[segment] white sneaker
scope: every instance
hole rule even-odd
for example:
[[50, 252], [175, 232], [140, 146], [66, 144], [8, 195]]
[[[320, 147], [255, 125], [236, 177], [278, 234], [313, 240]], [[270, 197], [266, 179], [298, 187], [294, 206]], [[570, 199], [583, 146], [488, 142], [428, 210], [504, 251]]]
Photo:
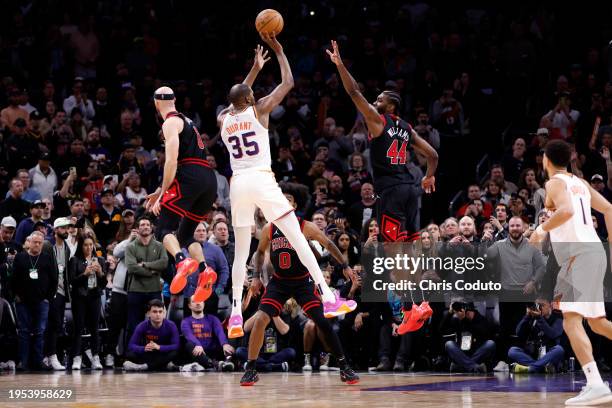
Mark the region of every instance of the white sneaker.
[[180, 366], [179, 371], [182, 372], [188, 372], [197, 371], [195, 370], [195, 366], [197, 363], [193, 362], [195, 363], [186, 364], [182, 366]]
[[72, 368], [72, 370], [80, 370], [82, 365], [82, 358], [79, 354], [79, 356], [75, 356], [73, 359]]
[[302, 367], [302, 371], [312, 371], [312, 367], [310, 359], [310, 353], [305, 353], [304, 356], [304, 366]]
[[104, 366], [106, 367], [113, 368], [114, 366], [114, 357], [112, 354], [108, 354], [105, 358]]
[[572, 406], [588, 406], [601, 404], [612, 401], [612, 392], [611, 392], [607, 382], [606, 383], [595, 385], [587, 385], [583, 387], [581, 392], [576, 396], [565, 401], [565, 405]]
[[506, 362], [502, 361], [499, 361], [498, 363], [493, 369], [494, 372], [509, 372], [509, 366]]
[[93, 355], [92, 364], [91, 368], [95, 370], [102, 370], [103, 368], [103, 367], [100, 360], [99, 355]]
[[147, 364], [137, 364], [130, 361], [125, 361], [123, 365], [123, 369], [126, 371], [144, 371], [148, 369], [148, 368]]
[[283, 372], [288, 372], [289, 370], [289, 366], [288, 362], [282, 362], [281, 364], [281, 368]]
[[52, 369], [58, 371], [67, 369], [59, 362], [57, 355], [55, 354], [48, 357], [47, 360], [48, 365], [52, 367]]
[[321, 353], [320, 358], [320, 365], [319, 370], [322, 371], [329, 371], [329, 363], [330, 357], [328, 353]]
[[91, 349], [86, 349], [84, 353], [86, 358], [88, 359], [90, 363], [93, 363], [93, 357]]
[[47, 368], [50, 367], [49, 358], [50, 357], [45, 356], [42, 361], [42, 365]]
[[16, 370], [16, 364], [13, 360], [9, 360], [6, 362], [6, 366], [5, 366], [7, 370], [14, 371]]

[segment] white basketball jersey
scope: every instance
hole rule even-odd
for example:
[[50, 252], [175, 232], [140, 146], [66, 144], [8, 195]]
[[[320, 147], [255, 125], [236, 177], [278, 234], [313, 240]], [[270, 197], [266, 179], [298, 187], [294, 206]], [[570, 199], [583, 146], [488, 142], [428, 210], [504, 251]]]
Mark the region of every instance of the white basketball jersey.
[[221, 131], [221, 137], [230, 154], [230, 163], [234, 175], [257, 170], [266, 170], [271, 171], [271, 159], [268, 130], [259, 121], [256, 115], [254, 106], [250, 106], [243, 111], [238, 113], [228, 113], [224, 118]]
[[591, 215], [591, 195], [589, 190], [581, 179], [573, 175], [558, 174], [552, 177], [563, 180], [570, 195], [571, 204], [574, 212], [572, 218], [560, 226], [550, 231], [551, 242], [558, 243], [601, 242], [594, 228]]

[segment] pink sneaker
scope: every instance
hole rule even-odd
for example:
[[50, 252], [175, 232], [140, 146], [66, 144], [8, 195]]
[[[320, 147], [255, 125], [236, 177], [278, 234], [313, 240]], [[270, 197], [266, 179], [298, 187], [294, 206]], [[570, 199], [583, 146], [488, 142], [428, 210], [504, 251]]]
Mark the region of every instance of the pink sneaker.
[[232, 315], [229, 320], [228, 325], [228, 338], [238, 338], [244, 336], [243, 325], [243, 319], [241, 315]]
[[324, 303], [324, 316], [327, 318], [331, 318], [340, 316], [351, 312], [355, 310], [357, 306], [356, 302], [352, 300], [347, 300], [339, 297], [338, 294], [335, 294], [336, 298], [336, 303]]

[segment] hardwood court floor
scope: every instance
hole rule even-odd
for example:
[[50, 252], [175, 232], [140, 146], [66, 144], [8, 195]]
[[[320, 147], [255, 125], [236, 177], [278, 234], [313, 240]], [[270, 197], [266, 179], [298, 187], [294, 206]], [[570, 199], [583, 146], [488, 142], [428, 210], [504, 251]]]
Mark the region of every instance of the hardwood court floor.
[[[238, 383], [242, 373], [137, 373], [125, 374], [118, 371], [93, 372], [84, 371], [80, 373], [5, 374], [0, 376], [0, 407], [131, 407], [178, 407], [182, 408], [203, 407], [263, 407], [267, 408], [284, 407], [332, 408], [373, 407], [487, 407], [508, 408], [516, 406], [559, 407], [568, 398], [577, 394], [584, 383], [584, 377], [569, 375], [545, 376], [510, 376], [506, 373], [487, 376], [474, 376], [411, 374], [377, 374], [361, 373], [361, 383], [351, 386], [341, 384], [338, 373], [284, 373], [260, 374], [260, 381], [253, 387], [240, 387]], [[8, 401], [7, 396], [8, 388], [26, 388], [47, 387], [71, 387], [77, 394], [76, 400], [64, 403], [55, 401], [27, 402]]]

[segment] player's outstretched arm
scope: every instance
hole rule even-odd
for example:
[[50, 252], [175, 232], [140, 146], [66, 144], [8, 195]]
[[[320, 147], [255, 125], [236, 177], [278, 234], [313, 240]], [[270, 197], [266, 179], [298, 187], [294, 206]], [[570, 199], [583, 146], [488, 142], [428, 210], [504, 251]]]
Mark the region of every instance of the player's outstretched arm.
[[332, 47], [332, 51], [326, 50], [331, 60], [337, 67], [344, 87], [359, 111], [365, 118], [368, 129], [373, 137], [379, 137], [384, 128], [384, 123], [374, 106], [368, 102], [362, 94], [357, 83], [343, 63], [339, 51], [338, 45], [336, 41], [332, 40], [331, 43]]
[[263, 285], [261, 279], [262, 277], [265, 254], [269, 246], [269, 240], [271, 224], [267, 223], [262, 229], [260, 238], [258, 246], [256, 251], [254, 255], [254, 260], [255, 268], [252, 281], [249, 290], [254, 295], [258, 295], [260, 292]]
[[417, 152], [425, 156], [427, 161], [427, 171], [421, 183], [423, 188], [426, 193], [430, 193], [435, 191], [435, 174], [438, 163], [438, 153], [429, 143], [419, 136], [417, 132], [412, 128], [413, 146]]
[[353, 271], [347, 263], [338, 247], [334, 243], [313, 223], [309, 221], [305, 221], [303, 229], [303, 233], [305, 237], [309, 240], [315, 240], [319, 242], [332, 256], [339, 264], [343, 266], [344, 271], [347, 276], [353, 276]]
[[257, 112], [260, 114], [269, 114], [274, 108], [278, 106], [285, 97], [294, 86], [294, 80], [288, 60], [284, 53], [283, 48], [274, 35], [266, 34], [261, 34], [262, 39], [266, 42], [275, 53], [278, 60], [281, 72], [281, 83], [268, 95], [258, 100], [257, 105]]
[[243, 83], [251, 87], [254, 85], [255, 80], [259, 73], [262, 69], [266, 62], [270, 60], [270, 57], [268, 57], [268, 51], [258, 44], [254, 50], [255, 54], [252, 68], [247, 75]]

